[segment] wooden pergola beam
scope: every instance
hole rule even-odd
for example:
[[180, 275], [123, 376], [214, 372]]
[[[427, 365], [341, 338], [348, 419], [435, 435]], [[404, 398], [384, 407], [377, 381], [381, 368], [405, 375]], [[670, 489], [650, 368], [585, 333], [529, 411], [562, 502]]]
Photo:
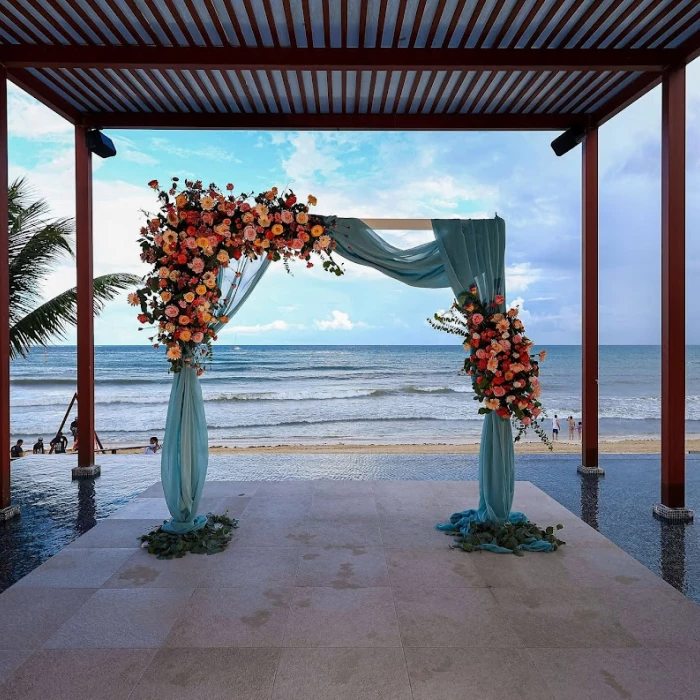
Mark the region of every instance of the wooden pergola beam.
[[209, 113], [142, 113], [102, 112], [98, 113], [82, 113], [81, 118], [82, 125], [97, 128], [157, 129], [274, 130], [444, 130], [564, 130], [572, 126], [587, 125], [589, 120], [585, 114], [380, 114], [337, 113], [315, 114], [292, 114], [288, 113], [268, 114], [251, 113], [235, 114]]
[[445, 49], [421, 48], [400, 49], [338, 48], [250, 48], [205, 46], [175, 47], [108, 46], [4, 45], [0, 48], [0, 62], [9, 69], [33, 67], [56, 68], [169, 69], [210, 70], [290, 70], [309, 69], [332, 70], [521, 70], [598, 70], [660, 72], [684, 59], [681, 51], [670, 49]]

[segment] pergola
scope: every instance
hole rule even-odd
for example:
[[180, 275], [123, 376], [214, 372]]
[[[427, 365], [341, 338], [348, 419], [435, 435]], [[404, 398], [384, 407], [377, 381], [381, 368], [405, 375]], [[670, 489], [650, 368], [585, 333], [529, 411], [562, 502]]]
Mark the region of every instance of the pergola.
[[[583, 436], [582, 467], [594, 473], [598, 468], [598, 127], [657, 85], [662, 84], [662, 467], [661, 517], [683, 514], [685, 493], [685, 65], [700, 53], [700, 0], [90, 0], [2, 0], [0, 10], [0, 220], [7, 221], [7, 78], [75, 125], [78, 324], [79, 467], [94, 465], [94, 376], [91, 155], [85, 133], [95, 128], [322, 129], [395, 130], [586, 130], [582, 159]], [[7, 237], [1, 237], [0, 252], [0, 512], [10, 513], [10, 395]]]

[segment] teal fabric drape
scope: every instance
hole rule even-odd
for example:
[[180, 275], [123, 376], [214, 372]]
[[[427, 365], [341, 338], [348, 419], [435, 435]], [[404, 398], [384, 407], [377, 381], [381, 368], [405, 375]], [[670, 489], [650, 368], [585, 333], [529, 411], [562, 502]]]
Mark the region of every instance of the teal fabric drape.
[[341, 218], [327, 217], [327, 223], [335, 223], [333, 236], [337, 244], [336, 253], [353, 262], [373, 268], [397, 280], [414, 287], [431, 288], [442, 288], [451, 286], [447, 276], [442, 253], [434, 241], [409, 249], [400, 249], [386, 242], [361, 220], [352, 218]]
[[[197, 514], [208, 467], [208, 433], [201, 386], [195, 370], [186, 368], [174, 375], [169, 403], [161, 459], [161, 476], [166, 503], [172, 518], [163, 525], [163, 529], [174, 534], [182, 534], [199, 529], [206, 524], [206, 516]], [[246, 260], [240, 270], [241, 276], [236, 278], [231, 268], [221, 269], [217, 281], [222, 291], [222, 308], [219, 314], [232, 318], [247, 299], [269, 266], [267, 258], [254, 261]], [[225, 326], [221, 322], [212, 326], [217, 333]]]
[[[344, 218], [336, 220], [335, 236], [338, 254], [351, 261], [374, 268], [395, 279], [415, 287], [434, 288], [450, 287], [457, 298], [475, 283], [482, 299], [491, 300], [498, 294], [505, 296], [505, 222], [497, 216], [493, 219], [463, 220], [452, 219], [431, 221], [435, 240], [407, 250], [392, 247], [359, 219]], [[514, 492], [514, 448], [510, 421], [491, 413], [485, 416], [479, 455], [479, 507], [455, 513], [448, 524], [438, 525], [440, 529], [467, 532], [473, 523], [519, 521], [527, 520], [524, 514], [511, 511]], [[552, 546], [545, 542], [534, 542], [521, 547], [525, 549], [546, 550]], [[510, 551], [491, 545], [482, 547], [494, 551]]]

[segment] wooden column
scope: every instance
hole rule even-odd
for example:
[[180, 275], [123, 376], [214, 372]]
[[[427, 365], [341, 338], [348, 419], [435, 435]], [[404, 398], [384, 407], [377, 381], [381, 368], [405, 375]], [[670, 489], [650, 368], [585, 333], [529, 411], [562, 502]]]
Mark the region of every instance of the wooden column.
[[76, 219], [77, 301], [77, 382], [78, 404], [78, 468], [88, 468], [94, 466], [94, 325], [93, 302], [93, 247], [92, 178], [91, 155], [86, 144], [86, 129], [77, 125], [75, 131]]
[[10, 391], [9, 330], [9, 272], [8, 223], [8, 139], [7, 116], [7, 77], [5, 68], [0, 65], [0, 223], [3, 227], [0, 237], [0, 511], [10, 508], [11, 501], [10, 484]]
[[662, 85], [662, 200], [661, 253], [662, 271], [661, 278], [662, 294], [661, 323], [662, 327], [661, 350], [661, 503], [670, 508], [683, 508], [685, 504], [685, 113], [686, 109], [685, 88], [685, 66], [664, 73]]
[[582, 467], [589, 469], [599, 468], [598, 451], [598, 255], [598, 129], [594, 127], [588, 131], [582, 150], [582, 420], [583, 424], [582, 445]]

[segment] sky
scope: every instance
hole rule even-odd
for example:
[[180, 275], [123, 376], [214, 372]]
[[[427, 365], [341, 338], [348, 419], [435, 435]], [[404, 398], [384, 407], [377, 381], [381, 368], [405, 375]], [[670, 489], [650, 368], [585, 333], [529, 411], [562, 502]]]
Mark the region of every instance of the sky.
[[[507, 224], [507, 291], [509, 303], [521, 306], [528, 335], [539, 344], [580, 344], [581, 283], [580, 272], [581, 148], [558, 159], [549, 146], [554, 132], [247, 132], [225, 131], [110, 131], [119, 154], [107, 161], [94, 157], [94, 201], [95, 275], [113, 272], [145, 273], [136, 242], [145, 211], [155, 211], [157, 203], [147, 182], [155, 178], [167, 183], [173, 175], [224, 184], [234, 182], [237, 191], [260, 191], [275, 186], [318, 197], [318, 213], [377, 218], [480, 218], [500, 215]], [[659, 87], [600, 128], [600, 341], [604, 344], [657, 344], [660, 336], [660, 91]], [[281, 264], [271, 266], [251, 297], [221, 335], [219, 342], [242, 344], [453, 344], [455, 339], [430, 329], [425, 319], [452, 303], [451, 291], [413, 289], [365, 267], [344, 263], [346, 274], [341, 278], [297, 264], [289, 275]], [[15, 86], [9, 85], [10, 178], [25, 176], [37, 195], [47, 199], [55, 216], [74, 216], [73, 127]], [[695, 283], [700, 275], [700, 64], [700, 58], [687, 68], [687, 343], [700, 344], [700, 324], [695, 323], [700, 296]], [[95, 324], [97, 345], [149, 343], [124, 295], [109, 304]], [[41, 290], [46, 298], [75, 285], [74, 264], [67, 258]], [[432, 232], [381, 232], [393, 244], [406, 249], [431, 239]], [[71, 331], [64, 343], [75, 344], [75, 334]]]

